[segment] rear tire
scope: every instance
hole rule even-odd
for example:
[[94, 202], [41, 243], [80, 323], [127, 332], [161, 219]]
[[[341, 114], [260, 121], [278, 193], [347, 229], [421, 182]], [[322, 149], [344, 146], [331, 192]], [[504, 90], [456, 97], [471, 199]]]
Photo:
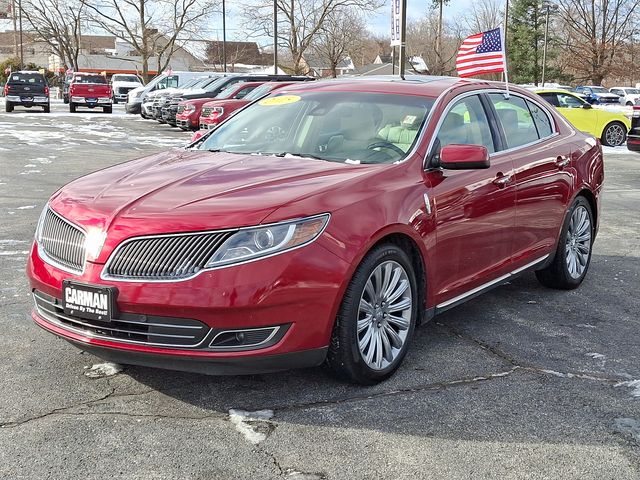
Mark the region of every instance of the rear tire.
[[71, 113], [75, 113], [76, 111], [76, 105], [71, 102], [69, 102], [69, 112]]
[[580, 196], [575, 199], [567, 213], [561, 232], [555, 256], [551, 264], [544, 268], [535, 272], [538, 281], [544, 286], [555, 289], [568, 290], [577, 288], [585, 278], [590, 264], [594, 235], [594, 228], [593, 213], [589, 203], [584, 197]]
[[106, 113], [111, 114], [112, 112], [112, 107], [110, 106], [108, 107], [103, 107], [103, 113]]
[[626, 104], [626, 106], [632, 106], [634, 105], [633, 102], [629, 101], [627, 101]]
[[383, 244], [370, 251], [356, 270], [346, 291], [335, 323], [327, 357], [327, 363], [337, 376], [355, 383], [366, 385], [372, 385], [388, 378], [395, 372], [402, 362], [408, 350], [414, 331], [418, 313], [418, 297], [416, 276], [410, 259], [404, 251], [394, 244]]
[[119, 103], [118, 102], [117, 98], [115, 97], [112, 98], [112, 103], [115, 104]]
[[68, 104], [69, 103], [69, 99], [68, 96], [64, 96], [63, 98], [63, 102], [64, 104]]
[[44, 113], [50, 113], [50, 105], [48, 105], [44, 107], [43, 108]]
[[626, 126], [620, 122], [615, 121], [608, 124], [603, 131], [601, 139], [602, 144], [608, 146], [615, 147], [623, 145], [625, 142], [627, 133]]
[[7, 113], [11, 113], [14, 109], [14, 107], [11, 103], [7, 102], [5, 104], [5, 109]]

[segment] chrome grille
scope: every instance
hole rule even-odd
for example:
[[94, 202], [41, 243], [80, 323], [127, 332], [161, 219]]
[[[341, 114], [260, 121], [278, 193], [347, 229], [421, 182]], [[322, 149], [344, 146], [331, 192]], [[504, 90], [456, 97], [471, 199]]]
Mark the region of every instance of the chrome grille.
[[122, 313], [118, 317], [106, 322], [84, 319], [64, 313], [61, 300], [34, 289], [33, 294], [37, 312], [43, 318], [59, 326], [85, 335], [127, 342], [157, 346], [191, 348], [198, 347], [209, 333], [210, 328], [204, 324], [194, 319], [165, 317]]
[[54, 212], [49, 208], [46, 213], [41, 228], [39, 242], [39, 247], [48, 258], [53, 262], [66, 269], [74, 272], [81, 273], [83, 269], [85, 257], [85, 233], [77, 227], [73, 225]]
[[213, 111], [213, 107], [204, 107], [203, 109], [202, 107], [201, 115], [202, 117], [206, 117], [210, 116]]
[[208, 233], [172, 235], [152, 237], [142, 237], [125, 242], [119, 246], [109, 260], [105, 269], [107, 277], [122, 279], [175, 280], [187, 278], [194, 275], [203, 268], [211, 257], [224, 241], [230, 237], [234, 232], [208, 232]]

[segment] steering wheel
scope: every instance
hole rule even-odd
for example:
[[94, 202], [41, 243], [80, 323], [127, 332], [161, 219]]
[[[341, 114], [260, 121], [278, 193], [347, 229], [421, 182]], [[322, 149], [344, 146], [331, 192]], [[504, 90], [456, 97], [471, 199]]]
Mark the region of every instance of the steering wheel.
[[383, 141], [378, 141], [371, 144], [367, 146], [367, 150], [372, 150], [376, 148], [383, 148], [391, 150], [397, 153], [401, 156], [404, 156], [406, 152], [405, 152], [400, 148], [394, 144], [390, 142], [382, 140]]

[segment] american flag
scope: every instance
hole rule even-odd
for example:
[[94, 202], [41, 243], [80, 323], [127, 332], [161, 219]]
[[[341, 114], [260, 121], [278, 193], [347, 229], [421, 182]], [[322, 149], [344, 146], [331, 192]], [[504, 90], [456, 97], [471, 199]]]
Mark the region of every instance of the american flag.
[[459, 50], [456, 60], [456, 68], [460, 77], [469, 77], [485, 73], [502, 72], [506, 69], [504, 45], [501, 27], [467, 37], [463, 42]]

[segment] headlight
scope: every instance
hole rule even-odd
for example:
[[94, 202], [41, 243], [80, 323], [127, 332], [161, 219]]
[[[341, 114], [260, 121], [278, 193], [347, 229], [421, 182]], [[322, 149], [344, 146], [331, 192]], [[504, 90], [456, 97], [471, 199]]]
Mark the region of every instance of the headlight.
[[260, 227], [242, 229], [225, 241], [208, 262], [206, 268], [216, 267], [248, 261], [263, 257], [281, 253], [309, 243], [317, 238], [322, 232], [326, 226], [330, 217], [328, 213], [322, 215]]

